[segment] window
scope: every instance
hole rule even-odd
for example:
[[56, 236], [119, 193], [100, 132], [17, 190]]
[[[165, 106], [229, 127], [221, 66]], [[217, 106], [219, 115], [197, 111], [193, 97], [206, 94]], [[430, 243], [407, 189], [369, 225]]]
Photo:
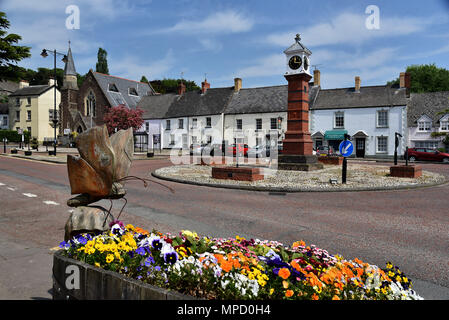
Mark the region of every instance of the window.
[[237, 130], [242, 130], [242, 119], [236, 119], [236, 126]]
[[377, 112], [377, 127], [388, 127], [388, 111], [386, 110], [381, 110]]
[[31, 97], [27, 97], [27, 105], [31, 105]]
[[449, 118], [448, 120], [442, 121], [440, 123], [440, 131], [448, 131], [449, 129]]
[[185, 119], [178, 119], [178, 129], [183, 129], [184, 127], [184, 121], [183, 120]]
[[335, 115], [334, 128], [344, 128], [344, 113], [342, 112], [336, 112]]
[[20, 110], [17, 110], [16, 113], [16, 117], [15, 121], [20, 121]]
[[174, 134], [170, 134], [170, 143], [168, 144], [173, 145], [175, 144], [175, 135]]
[[145, 131], [148, 132], [149, 132], [149, 122], [146, 122], [145, 125]]
[[277, 126], [277, 118], [271, 118], [270, 121], [270, 127], [271, 129], [275, 129], [279, 128]]
[[27, 121], [31, 121], [31, 110], [27, 110]]
[[197, 118], [193, 118], [192, 121], [192, 129], [196, 129], [197, 127]]
[[27, 127], [27, 130], [29, 133], [31, 137], [32, 130], [31, 132], [32, 128], [31, 127]]
[[16, 98], [16, 106], [19, 107], [20, 107], [20, 98]]
[[256, 119], [256, 130], [262, 130], [262, 119]]
[[418, 124], [418, 131], [430, 131], [431, 129], [431, 122], [429, 121], [419, 121]]
[[7, 126], [8, 122], [7, 124], [8, 117], [7, 116], [3, 116], [2, 122], [2, 126]]
[[192, 144], [197, 144], [197, 136], [192, 136]]
[[388, 137], [380, 136], [381, 137], [377, 137], [377, 152], [380, 153], [387, 153], [388, 151]]
[[207, 144], [212, 144], [212, 136], [207, 136]]
[[166, 130], [171, 130], [171, 121], [170, 120], [166, 120]]
[[130, 88], [129, 87], [128, 92], [129, 95], [138, 96], [138, 93], [135, 88]]
[[210, 128], [211, 126], [211, 117], [206, 117], [206, 128]]
[[115, 85], [116, 84], [110, 83], [108, 86], [108, 91], [116, 92], [120, 92], [119, 91]]
[[90, 91], [88, 96], [87, 97], [85, 102], [86, 104], [85, 111], [85, 115], [87, 116], [91, 116], [95, 117], [96, 115], [96, 102], [95, 97], [92, 91]]
[[[426, 148], [433, 149], [438, 148], [439, 142], [437, 141], [416, 141], [415, 144], [415, 148]], [[424, 149], [423, 151], [420, 152], [424, 152]]]

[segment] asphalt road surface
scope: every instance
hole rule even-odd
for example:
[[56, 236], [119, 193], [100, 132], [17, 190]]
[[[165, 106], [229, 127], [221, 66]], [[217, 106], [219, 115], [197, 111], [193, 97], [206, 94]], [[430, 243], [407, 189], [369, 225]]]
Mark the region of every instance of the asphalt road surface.
[[[212, 188], [158, 181], [174, 189], [174, 193], [159, 185], [151, 183], [145, 188], [141, 181], [135, 180], [126, 183], [128, 202], [119, 220], [130, 223], [150, 230], [154, 228], [162, 232], [177, 233], [181, 230], [191, 230], [203, 235], [218, 237], [233, 237], [237, 235], [249, 238], [270, 239], [289, 244], [299, 239], [327, 250], [333, 254], [340, 254], [349, 259], [357, 258], [383, 267], [387, 261], [391, 261], [413, 280], [415, 290], [426, 299], [449, 299], [449, 184], [418, 189], [394, 191], [294, 193], [287, 194]], [[1, 156], [0, 161], [0, 271], [0, 299], [51, 299], [51, 286], [52, 250], [64, 238], [64, 228], [70, 209], [65, 202], [71, 197], [66, 165], [11, 158]], [[134, 160], [130, 175], [157, 180], [150, 176], [150, 172], [158, 168], [171, 165], [169, 160]], [[449, 175], [449, 164], [421, 164], [423, 169]], [[118, 199], [114, 204], [113, 213], [116, 218], [124, 202]], [[109, 209], [109, 201], [101, 201], [105, 207]]]

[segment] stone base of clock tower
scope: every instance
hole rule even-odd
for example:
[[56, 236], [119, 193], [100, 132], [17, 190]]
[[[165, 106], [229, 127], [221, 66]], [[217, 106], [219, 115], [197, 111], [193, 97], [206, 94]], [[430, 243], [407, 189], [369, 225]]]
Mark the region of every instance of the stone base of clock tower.
[[278, 169], [283, 170], [309, 171], [322, 169], [323, 165], [319, 163], [316, 155], [313, 155], [313, 142], [309, 130], [309, 97], [308, 99], [309, 88], [308, 84], [311, 76], [306, 73], [290, 75], [285, 76], [288, 82], [288, 97], [287, 120], [287, 129], [283, 143], [283, 149], [282, 153], [278, 158]]

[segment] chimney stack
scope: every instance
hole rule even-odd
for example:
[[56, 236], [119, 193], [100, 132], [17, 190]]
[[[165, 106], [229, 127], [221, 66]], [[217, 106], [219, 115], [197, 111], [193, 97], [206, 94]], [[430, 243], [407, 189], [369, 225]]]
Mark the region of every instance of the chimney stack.
[[356, 76], [355, 79], [355, 92], [360, 92], [361, 82], [361, 80], [359, 76]]
[[29, 83], [25, 80], [20, 80], [19, 85], [19, 89], [21, 89], [25, 87], [28, 87], [29, 85]]
[[48, 83], [49, 86], [52, 86], [56, 84], [56, 82], [54, 78], [52, 77], [50, 77]]
[[235, 78], [234, 81], [235, 85], [234, 86], [234, 92], [237, 93], [239, 92], [242, 87], [242, 79], [240, 78]]
[[410, 85], [411, 77], [410, 73], [405, 72], [401, 72], [400, 75], [400, 88], [405, 88], [410, 89]]
[[314, 86], [320, 86], [320, 71], [317, 69], [315, 69], [314, 72]]
[[210, 83], [207, 82], [207, 79], [205, 79], [203, 83], [202, 81], [202, 94], [205, 94], [208, 88], [209, 90], [210, 88]]
[[182, 95], [184, 94], [186, 90], [186, 86], [181, 82], [178, 87], [178, 95]]

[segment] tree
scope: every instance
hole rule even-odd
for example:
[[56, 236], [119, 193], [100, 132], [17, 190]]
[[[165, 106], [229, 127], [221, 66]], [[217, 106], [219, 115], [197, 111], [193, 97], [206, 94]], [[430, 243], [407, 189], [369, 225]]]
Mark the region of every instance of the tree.
[[129, 109], [124, 105], [122, 104], [115, 107], [110, 108], [108, 112], [104, 116], [104, 121], [107, 127], [109, 134], [111, 134], [118, 130], [124, 129], [125, 130], [131, 127], [135, 130], [137, 130], [143, 125], [144, 121], [142, 117], [144, 111], [139, 108], [133, 109]]
[[99, 48], [97, 56], [96, 72], [102, 73], [105, 74], [109, 74], [107, 59], [107, 52], [103, 48]]
[[140, 82], [149, 83], [148, 79], [143, 75], [140, 80]]
[[19, 67], [15, 64], [23, 59], [31, 56], [30, 51], [30, 47], [15, 45], [22, 39], [20, 35], [14, 34], [8, 34], [6, 30], [10, 28], [10, 22], [6, 17], [5, 13], [0, 11], [0, 80], [19, 80], [17, 73]]
[[[410, 73], [411, 79], [411, 86], [410, 91], [414, 93], [432, 92], [443, 91], [449, 91], [449, 70], [442, 68], [437, 67], [435, 64], [430, 64], [426, 65], [414, 65], [408, 66], [406, 72]], [[398, 79], [387, 82], [387, 85], [399, 85], [399, 77]]]
[[194, 81], [192, 81], [181, 79], [168, 79], [164, 78], [163, 80], [155, 80], [150, 82], [151, 86], [153, 87], [155, 91], [162, 94], [169, 93], [177, 93], [178, 87], [180, 82], [182, 81], [186, 87], [186, 92], [191, 91], [200, 90], [200, 86], [199, 88]]

